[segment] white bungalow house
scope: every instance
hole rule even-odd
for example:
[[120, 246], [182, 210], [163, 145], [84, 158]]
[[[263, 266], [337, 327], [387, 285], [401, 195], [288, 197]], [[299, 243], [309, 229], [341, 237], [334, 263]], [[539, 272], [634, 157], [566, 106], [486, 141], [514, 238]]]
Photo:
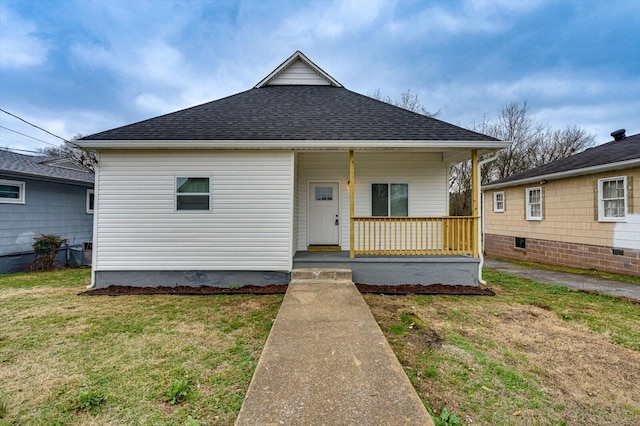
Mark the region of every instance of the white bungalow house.
[[354, 281], [369, 284], [478, 284], [478, 217], [448, 217], [448, 170], [450, 163], [471, 158], [476, 167], [478, 155], [502, 149], [507, 143], [349, 91], [298, 50], [250, 90], [198, 106], [85, 137], [76, 143], [98, 153], [94, 217], [93, 286], [102, 287], [113, 285], [263, 285], [287, 282], [294, 267], [346, 267], [352, 269]]

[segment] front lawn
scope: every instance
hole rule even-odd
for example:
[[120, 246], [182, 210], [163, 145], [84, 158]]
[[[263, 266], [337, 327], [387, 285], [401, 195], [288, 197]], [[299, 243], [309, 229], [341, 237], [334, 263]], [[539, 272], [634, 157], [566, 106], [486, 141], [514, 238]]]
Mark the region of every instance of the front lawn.
[[283, 296], [213, 296], [191, 297], [169, 296], [77, 296], [89, 282], [89, 270], [64, 270], [47, 273], [0, 275], [0, 425], [85, 425], [131, 424], [170, 425], [200, 424], [232, 425], [237, 416], [261, 351]]
[[[64, 271], [0, 276], [0, 425], [101, 425], [124, 424], [167, 425], [231, 425], [235, 421], [261, 351], [283, 296], [78, 296], [90, 279], [88, 270]], [[573, 425], [592, 424], [639, 425], [640, 415], [640, 304], [613, 297], [582, 293], [487, 270], [485, 276], [497, 297], [459, 296], [364, 296], [423, 401], [438, 414], [446, 407], [470, 425]]]
[[438, 415], [443, 408], [460, 416], [467, 425], [640, 425], [640, 304], [608, 296], [587, 294], [487, 270], [485, 277], [497, 297], [421, 296], [394, 297], [366, 295], [366, 300], [420, 396]]

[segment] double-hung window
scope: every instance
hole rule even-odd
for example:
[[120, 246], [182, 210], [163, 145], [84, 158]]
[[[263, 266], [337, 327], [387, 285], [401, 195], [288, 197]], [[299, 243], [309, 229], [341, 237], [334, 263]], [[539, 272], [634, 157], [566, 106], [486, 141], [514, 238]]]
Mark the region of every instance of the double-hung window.
[[211, 189], [209, 177], [176, 177], [176, 211], [209, 211], [211, 208]]
[[625, 221], [627, 212], [627, 180], [625, 176], [620, 177], [608, 178], [598, 180], [598, 217], [599, 221]]
[[493, 194], [494, 196], [493, 212], [504, 212], [505, 210], [505, 197], [504, 192], [494, 192]]
[[543, 204], [541, 187], [534, 188], [526, 188], [526, 220], [542, 220], [542, 208]]
[[408, 216], [408, 184], [404, 183], [373, 183], [371, 186], [371, 208], [372, 216]]
[[25, 204], [25, 182], [14, 181], [6, 180], [0, 180], [0, 203]]

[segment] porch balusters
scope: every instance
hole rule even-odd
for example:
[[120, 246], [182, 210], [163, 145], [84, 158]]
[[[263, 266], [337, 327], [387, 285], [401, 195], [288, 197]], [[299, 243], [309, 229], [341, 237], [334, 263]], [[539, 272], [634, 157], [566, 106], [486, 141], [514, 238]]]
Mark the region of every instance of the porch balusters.
[[359, 255], [473, 255], [473, 237], [472, 233], [474, 218], [469, 216], [459, 217], [353, 217], [354, 241], [354, 254]]

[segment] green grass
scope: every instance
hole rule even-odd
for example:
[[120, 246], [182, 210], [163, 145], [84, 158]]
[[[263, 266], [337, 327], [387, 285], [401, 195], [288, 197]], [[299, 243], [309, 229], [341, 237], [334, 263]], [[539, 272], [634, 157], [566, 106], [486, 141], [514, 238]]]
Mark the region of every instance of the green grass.
[[[367, 295], [366, 300], [413, 384], [427, 407], [437, 414], [445, 409], [461, 418], [462, 424], [501, 425], [546, 425], [599, 424], [640, 425], [640, 390], [637, 386], [640, 372], [640, 305], [624, 299], [580, 292], [488, 270], [484, 276], [496, 293], [497, 297], [419, 296], [396, 297]], [[603, 387], [604, 382], [616, 384]]]
[[613, 296], [585, 293], [572, 290], [564, 286], [551, 285], [488, 270], [484, 275], [489, 284], [504, 287], [504, 292], [500, 295], [518, 304], [536, 306], [552, 312], [565, 321], [583, 324], [594, 332], [610, 336], [610, 341], [635, 351], [640, 351], [640, 304], [621, 299]]
[[0, 425], [44, 425], [123, 424], [182, 425], [190, 423], [230, 425], [235, 421], [264, 343], [283, 296], [201, 296], [197, 297], [157, 296], [90, 297], [78, 295], [89, 282], [89, 270], [65, 270], [52, 272], [3, 275], [0, 280]]

